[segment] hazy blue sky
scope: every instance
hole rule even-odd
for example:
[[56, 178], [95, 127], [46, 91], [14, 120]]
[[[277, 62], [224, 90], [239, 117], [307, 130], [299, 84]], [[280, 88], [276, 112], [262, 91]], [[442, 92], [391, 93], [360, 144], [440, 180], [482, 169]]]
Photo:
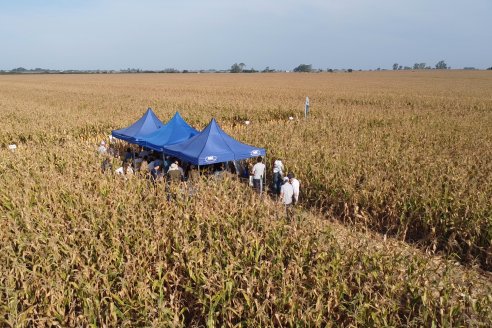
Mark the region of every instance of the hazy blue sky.
[[432, 66], [442, 58], [453, 68], [468, 66], [483, 68], [492, 66], [492, 0], [238, 0], [0, 0], [0, 69], [10, 69], [21, 66], [26, 68], [81, 69], [121, 69], [128, 68], [155, 69], [173, 68], [180, 69], [226, 69], [236, 62], [244, 62], [248, 68], [262, 69], [267, 66], [278, 69], [291, 69], [302, 63], [311, 64], [316, 68], [390, 68], [394, 62], [410, 66], [417, 62], [424, 62]]

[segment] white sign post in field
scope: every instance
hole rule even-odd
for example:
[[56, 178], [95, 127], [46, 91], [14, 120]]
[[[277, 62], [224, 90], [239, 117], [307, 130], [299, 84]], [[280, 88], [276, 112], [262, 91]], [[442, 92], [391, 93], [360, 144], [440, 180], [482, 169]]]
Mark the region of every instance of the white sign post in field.
[[309, 113], [309, 97], [306, 97], [305, 108], [305, 113], [304, 111], [305, 117], [306, 118], [307, 118]]

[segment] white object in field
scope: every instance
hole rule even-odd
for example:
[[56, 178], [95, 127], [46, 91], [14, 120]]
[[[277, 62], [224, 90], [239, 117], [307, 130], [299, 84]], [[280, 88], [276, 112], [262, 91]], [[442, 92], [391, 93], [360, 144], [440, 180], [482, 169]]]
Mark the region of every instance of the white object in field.
[[107, 136], [109, 137], [110, 144], [113, 140], [113, 136], [111, 135]]
[[247, 126], [248, 125], [250, 124], [250, 120], [249, 122], [248, 120], [244, 122]]
[[17, 145], [15, 144], [9, 144], [7, 148], [12, 151], [15, 151], [17, 149]]
[[293, 120], [294, 119], [291, 115], [289, 118], [289, 120]]
[[310, 98], [306, 97], [305, 108], [305, 117], [306, 119], [309, 113], [309, 105], [310, 107], [309, 99]]

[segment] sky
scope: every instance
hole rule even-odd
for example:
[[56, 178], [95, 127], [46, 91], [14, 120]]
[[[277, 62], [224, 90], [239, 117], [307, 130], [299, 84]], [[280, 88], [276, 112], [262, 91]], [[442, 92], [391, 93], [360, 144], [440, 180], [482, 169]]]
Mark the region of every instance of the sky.
[[345, 68], [362, 69], [391, 68], [394, 62], [407, 67], [422, 62], [432, 67], [442, 59], [453, 68], [471, 67], [487, 68], [492, 66], [492, 0], [240, 0], [0, 0], [0, 69], [7, 70], [18, 67], [60, 69], [120, 69], [135, 68], [156, 70], [169, 68], [182, 69], [229, 69], [233, 63], [244, 63], [246, 68], [290, 70], [301, 64], [311, 64], [313, 68]]

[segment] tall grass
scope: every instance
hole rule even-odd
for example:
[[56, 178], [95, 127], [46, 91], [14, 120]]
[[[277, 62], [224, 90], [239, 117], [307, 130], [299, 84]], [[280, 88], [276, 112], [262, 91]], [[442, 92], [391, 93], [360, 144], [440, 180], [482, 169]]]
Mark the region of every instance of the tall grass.
[[[99, 160], [95, 154], [95, 145], [113, 129], [130, 124], [150, 105], [164, 121], [177, 110], [195, 127], [203, 128], [213, 116], [228, 133], [248, 143], [268, 148], [268, 161], [280, 156], [301, 181], [303, 208], [417, 244], [427, 251], [447, 254], [459, 261], [490, 269], [492, 228], [492, 147], [492, 77], [485, 72], [388, 72], [345, 74], [175, 75], [0, 76], [0, 244], [0, 323], [11, 326], [148, 325], [239, 325], [372, 326], [491, 325], [490, 279], [445, 260], [439, 260], [395, 242], [385, 242], [377, 235], [353, 232], [321, 219], [308, 211], [299, 212], [294, 223], [286, 222], [278, 205], [268, 200], [259, 200], [246, 186], [233, 182], [217, 185], [203, 184], [197, 198], [183, 197], [168, 203], [162, 189], [155, 190], [142, 179], [123, 180], [99, 174]], [[305, 95], [311, 97], [311, 117], [306, 122], [301, 118]], [[10, 142], [19, 144], [15, 154], [4, 149]]]
[[338, 228], [308, 212], [298, 211], [293, 222], [286, 221], [281, 207], [268, 199], [261, 199], [238, 181], [204, 182], [199, 187], [199, 194], [192, 198], [182, 196], [171, 202], [165, 200], [164, 186], [159, 184], [155, 189], [144, 179], [123, 180], [118, 177], [101, 175], [93, 167], [93, 153], [74, 142], [46, 149], [41, 155], [32, 149], [20, 156], [2, 151], [0, 205], [3, 215], [0, 232], [1, 260], [0, 285], [1, 323], [8, 326], [104, 326], [158, 326], [167, 325], [190, 326], [286, 326], [366, 325], [383, 326], [479, 325], [490, 323], [491, 285], [471, 270], [465, 270], [447, 261], [437, 261], [414, 250], [389, 243], [375, 243], [365, 234], [345, 232], [341, 241]]

